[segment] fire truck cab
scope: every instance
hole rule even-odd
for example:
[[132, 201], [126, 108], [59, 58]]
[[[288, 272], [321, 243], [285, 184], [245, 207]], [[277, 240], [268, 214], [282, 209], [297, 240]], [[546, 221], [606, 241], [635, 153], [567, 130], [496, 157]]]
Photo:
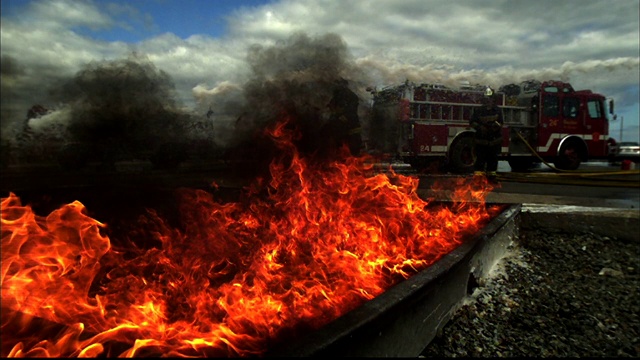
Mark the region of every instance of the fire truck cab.
[[[574, 170], [586, 159], [607, 159], [610, 147], [609, 130], [605, 97], [588, 90], [575, 91], [569, 83], [558, 81], [527, 81], [517, 85], [502, 86], [496, 94], [498, 107], [502, 110], [504, 119], [502, 148], [499, 159], [508, 161], [513, 171], [525, 170], [540, 162], [552, 162], [557, 169]], [[474, 146], [474, 131], [468, 124], [475, 109], [482, 106], [483, 86], [468, 86], [458, 89], [450, 89], [430, 84], [407, 83], [373, 92], [373, 98], [370, 140], [381, 152], [392, 152], [417, 169], [436, 168], [459, 173], [471, 172], [475, 161]]]

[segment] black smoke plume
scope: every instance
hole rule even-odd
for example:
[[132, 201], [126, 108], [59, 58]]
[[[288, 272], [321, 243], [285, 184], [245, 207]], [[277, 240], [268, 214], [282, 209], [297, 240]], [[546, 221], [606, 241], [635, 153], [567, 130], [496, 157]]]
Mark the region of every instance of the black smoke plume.
[[187, 115], [177, 110], [174, 85], [171, 78], [166, 72], [157, 69], [149, 60], [135, 55], [125, 59], [89, 63], [69, 81], [62, 85], [58, 92], [60, 100], [70, 105], [71, 111], [67, 131], [70, 142], [90, 146], [103, 161], [111, 162], [124, 158], [140, 158], [159, 150], [163, 144], [178, 143], [185, 139], [185, 127]]
[[[295, 145], [300, 153], [316, 161], [323, 162], [340, 156], [357, 155], [360, 145], [360, 120], [357, 114], [361, 101], [354, 91], [354, 78], [360, 77], [343, 39], [334, 33], [311, 38], [302, 32], [271, 46], [253, 45], [248, 52], [247, 61], [252, 72], [250, 78], [242, 87], [242, 102], [233, 102], [236, 114], [232, 138], [224, 155], [229, 165], [260, 172], [267, 169], [270, 162], [280, 151], [266, 133], [266, 129], [285, 120], [289, 128], [296, 132]], [[192, 115], [179, 110], [171, 77], [165, 72], [158, 69], [146, 58], [134, 54], [125, 59], [88, 63], [71, 79], [56, 87], [52, 94], [55, 100], [67, 105], [68, 115], [66, 133], [69, 144], [81, 144], [70, 153], [89, 153], [96, 159], [109, 164], [122, 159], [140, 159], [156, 153], [166, 144], [178, 144], [179, 152], [190, 146], [187, 127], [193, 122]], [[172, 147], [168, 151], [173, 154], [177, 147]], [[350, 154], [343, 151], [350, 145]]]
[[[297, 33], [286, 40], [269, 47], [254, 45], [249, 50], [247, 60], [252, 71], [252, 77], [244, 86], [245, 105], [235, 124], [235, 143], [228, 153], [231, 159], [236, 161], [249, 160], [259, 164], [253, 169], [264, 169], [278, 151], [264, 133], [264, 129], [286, 119], [289, 128], [297, 132], [295, 144], [300, 153], [317, 161], [324, 161], [344, 155], [341, 145], [346, 141], [344, 132], [358, 127], [357, 115], [360, 99], [351, 89], [350, 78], [357, 70], [351, 59], [344, 41], [338, 35], [328, 34], [314, 38], [302, 33]], [[344, 123], [336, 117], [336, 105], [342, 105], [341, 109], [351, 120]]]

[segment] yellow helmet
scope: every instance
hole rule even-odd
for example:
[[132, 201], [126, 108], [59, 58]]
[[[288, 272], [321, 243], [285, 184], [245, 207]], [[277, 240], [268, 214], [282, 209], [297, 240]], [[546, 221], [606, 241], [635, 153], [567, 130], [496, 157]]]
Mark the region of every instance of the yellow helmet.
[[494, 92], [492, 88], [488, 86], [487, 86], [485, 90], [484, 95], [486, 97], [492, 97], [494, 94]]

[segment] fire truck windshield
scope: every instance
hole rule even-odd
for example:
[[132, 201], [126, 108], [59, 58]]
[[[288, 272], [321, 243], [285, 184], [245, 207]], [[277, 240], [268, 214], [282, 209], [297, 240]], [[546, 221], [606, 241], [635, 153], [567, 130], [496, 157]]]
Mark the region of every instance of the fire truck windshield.
[[601, 101], [594, 99], [593, 100], [589, 100], [587, 106], [590, 118], [601, 118], [605, 117], [604, 114]]

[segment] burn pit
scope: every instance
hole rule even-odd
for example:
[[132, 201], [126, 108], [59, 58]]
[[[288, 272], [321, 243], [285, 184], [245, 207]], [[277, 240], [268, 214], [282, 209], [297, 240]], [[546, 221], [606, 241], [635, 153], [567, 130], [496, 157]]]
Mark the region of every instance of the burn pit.
[[269, 164], [271, 179], [258, 179], [234, 201], [223, 201], [215, 191], [181, 188], [175, 209], [165, 200], [154, 198], [166, 211], [150, 210], [139, 217], [115, 220], [116, 216], [134, 216], [127, 202], [129, 194], [134, 199], [140, 188], [108, 197], [108, 222], [78, 201], [63, 205], [45, 217], [36, 214], [13, 194], [2, 200], [2, 321], [3, 333], [2, 356], [241, 356], [260, 356], [335, 322], [424, 270], [471, 238], [504, 208], [485, 205], [484, 198], [491, 188], [483, 179], [459, 180], [452, 204], [442, 204], [419, 198], [416, 192], [418, 179], [397, 175], [374, 174], [368, 157], [348, 157], [326, 163], [311, 163], [291, 146], [294, 133], [282, 123], [270, 128], [270, 135], [284, 155]]
[[[332, 335], [351, 334], [356, 324], [371, 324], [360, 317], [378, 310], [380, 301], [397, 309], [394, 290], [412, 288], [433, 275], [429, 270], [445, 272], [446, 264], [458, 263], [481, 234], [499, 214], [501, 206], [486, 206], [483, 200], [492, 187], [481, 179], [447, 184], [457, 189], [452, 203], [442, 204], [416, 195], [417, 179], [393, 174], [388, 176], [372, 170], [375, 159], [331, 155], [340, 140], [359, 128], [335, 127], [337, 105], [325, 110], [346, 78], [352, 91], [366, 84], [339, 36], [331, 34], [313, 39], [301, 33], [273, 47], [253, 46], [248, 55], [249, 67], [256, 73], [241, 90], [215, 99], [230, 127], [215, 129], [228, 147], [220, 160], [243, 162], [244, 168], [226, 169], [258, 176], [243, 191], [230, 193], [221, 187], [176, 190], [165, 185], [183, 174], [167, 170], [173, 161], [159, 161], [165, 173], [149, 176], [145, 173], [124, 177], [110, 171], [119, 159], [146, 161], [147, 136], [160, 119], [170, 125], [187, 116], [170, 104], [171, 84], [165, 73], [144, 61], [109, 62], [88, 67], [71, 82], [80, 93], [61, 89], [62, 96], [78, 106], [72, 114], [76, 141], [64, 163], [75, 165], [86, 152], [84, 146], [105, 139], [105, 128], [119, 140], [110, 143], [133, 145], [122, 149], [95, 149], [103, 170], [69, 168], [82, 173], [44, 176], [51, 184], [33, 191], [39, 181], [14, 181], [23, 189], [2, 199], [2, 328], [2, 356], [250, 356], [299, 353], [286, 346], [308, 336], [328, 340], [309, 351], [329, 349]], [[255, 136], [283, 112], [296, 118], [301, 135], [293, 132], [287, 121], [268, 128], [270, 142]], [[99, 180], [100, 186], [79, 188], [67, 181], [84, 175]], [[466, 287], [470, 269], [458, 270]], [[356, 115], [358, 107], [348, 107], [347, 115]], [[123, 83], [118, 73], [136, 81]], [[139, 84], [155, 84], [154, 91]], [[135, 124], [134, 131], [119, 131]], [[354, 317], [361, 320], [346, 325]]]

